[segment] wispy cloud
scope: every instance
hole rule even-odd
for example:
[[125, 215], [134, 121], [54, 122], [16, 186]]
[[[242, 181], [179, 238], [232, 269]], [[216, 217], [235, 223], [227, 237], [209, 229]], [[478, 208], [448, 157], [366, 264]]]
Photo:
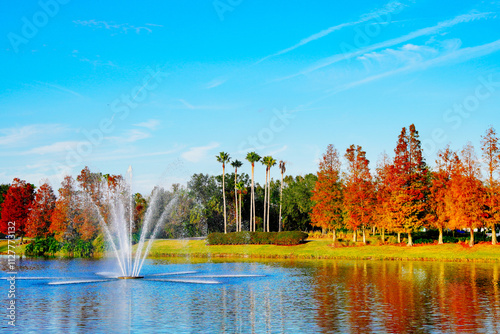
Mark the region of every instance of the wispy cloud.
[[53, 88], [59, 91], [65, 92], [78, 97], [83, 97], [83, 96], [75, 91], [69, 89], [65, 87], [58, 85], [45, 82], [37, 81], [36, 81], [38, 84]]
[[151, 134], [147, 132], [136, 129], [132, 129], [127, 131], [122, 135], [120, 136], [106, 137], [107, 140], [109, 140], [113, 141], [117, 143], [131, 143], [151, 137]]
[[399, 74], [420, 70], [424, 70], [436, 66], [444, 66], [464, 62], [469, 60], [487, 55], [500, 50], [500, 39], [493, 42], [477, 46], [459, 49], [437, 57], [413, 63], [409, 65], [367, 77], [363, 79], [342, 85], [332, 90], [330, 94], [321, 98], [322, 99], [328, 96], [359, 86]]
[[104, 21], [97, 21], [92, 19], [90, 20], [74, 20], [73, 22], [78, 25], [90, 27], [95, 28], [104, 28], [104, 29], [126, 33], [131, 30], [138, 34], [144, 32], [151, 33], [152, 31], [151, 27], [164, 27], [161, 25], [150, 23], [146, 23], [145, 26], [135, 26], [128, 23], [119, 24], [119, 23]]
[[0, 129], [0, 145], [19, 145], [24, 143], [32, 139], [37, 136], [44, 135], [49, 135], [53, 136], [54, 134], [62, 132], [66, 130], [66, 127], [58, 124], [38, 124], [34, 125], [29, 125], [21, 127], [8, 128]]
[[363, 55], [376, 50], [387, 48], [404, 43], [416, 38], [435, 34], [446, 28], [450, 28], [458, 24], [472, 22], [478, 20], [487, 18], [494, 14], [490, 12], [486, 13], [474, 13], [474, 12], [455, 17], [455, 18], [441, 22], [433, 26], [420, 29], [412, 32], [406, 35], [368, 46], [354, 51], [341, 54], [337, 54], [323, 59], [317, 62], [313, 65], [299, 72], [289, 76], [278, 79], [278, 81], [292, 78], [303, 74], [307, 74], [338, 62]]
[[328, 28], [305, 38], [300, 41], [296, 44], [292, 46], [265, 57], [255, 63], [259, 63], [268, 59], [281, 55], [285, 54], [294, 50], [302, 46], [327, 36], [336, 31], [338, 31], [344, 28], [355, 26], [380, 17], [382, 16], [402, 10], [405, 5], [398, 1], [391, 1], [382, 8], [375, 11], [364, 14], [357, 20], [336, 25]]
[[148, 128], [146, 129], [154, 130], [160, 125], [160, 121], [155, 119], [150, 119], [150, 120], [143, 122], [135, 124], [134, 125], [134, 126]]
[[81, 141], [60, 141], [62, 142], [57, 142], [52, 144], [38, 147], [32, 149], [28, 151], [23, 153], [24, 154], [35, 154], [42, 155], [51, 154], [55, 154], [63, 152], [68, 152], [68, 151], [76, 149], [76, 147], [80, 144], [84, 144], [87, 142]]
[[199, 162], [201, 161], [207, 156], [208, 152], [220, 146], [220, 144], [215, 142], [206, 146], [194, 147], [185, 152], [180, 156], [186, 160], [192, 162]]

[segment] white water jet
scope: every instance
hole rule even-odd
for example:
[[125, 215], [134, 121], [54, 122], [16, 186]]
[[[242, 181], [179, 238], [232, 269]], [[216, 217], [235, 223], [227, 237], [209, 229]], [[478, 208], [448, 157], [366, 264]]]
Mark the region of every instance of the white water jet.
[[[170, 201], [166, 207], [162, 205], [161, 192], [158, 188], [155, 188], [152, 193], [149, 205], [146, 211], [144, 220], [135, 254], [133, 254], [134, 220], [134, 201], [132, 191], [132, 169], [130, 166], [127, 171], [128, 175], [128, 184], [123, 178], [118, 180], [115, 184], [109, 184], [107, 179], [102, 180], [100, 189], [103, 189], [99, 195], [88, 193], [86, 197], [96, 213], [100, 225], [104, 234], [107, 243], [116, 257], [121, 274], [118, 278], [134, 278], [141, 277], [140, 272], [155, 239], [162, 226], [163, 226], [176, 202], [175, 197]], [[144, 248], [147, 238], [149, 239], [145, 250]], [[159, 212], [161, 212], [160, 218], [157, 218]]]

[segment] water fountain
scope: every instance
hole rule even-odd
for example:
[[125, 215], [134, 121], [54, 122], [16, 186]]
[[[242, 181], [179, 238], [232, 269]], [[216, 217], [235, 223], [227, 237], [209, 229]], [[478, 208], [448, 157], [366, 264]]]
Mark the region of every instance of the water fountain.
[[[130, 165], [127, 172], [128, 176], [128, 184], [124, 178], [118, 179], [117, 183], [111, 183], [106, 179], [99, 184], [101, 191], [96, 194], [87, 194], [88, 203], [95, 211], [106, 240], [108, 246], [115, 255], [122, 275], [115, 277], [119, 279], [140, 279], [145, 277], [140, 275], [141, 269], [157, 235], [167, 218], [176, 202], [176, 198], [171, 199], [166, 207], [162, 207], [159, 188], [154, 188], [149, 205], [146, 211], [140, 235], [135, 252], [133, 254], [133, 235], [134, 227], [133, 210], [134, 206], [131, 188], [132, 180], [132, 169]], [[159, 218], [157, 216], [158, 212], [162, 212]], [[145, 241], [149, 236], [149, 241]]]

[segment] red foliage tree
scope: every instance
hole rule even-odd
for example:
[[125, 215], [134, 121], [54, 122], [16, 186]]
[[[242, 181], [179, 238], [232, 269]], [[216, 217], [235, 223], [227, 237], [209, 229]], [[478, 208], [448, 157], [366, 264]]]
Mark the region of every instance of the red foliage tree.
[[387, 154], [383, 153], [380, 157], [377, 163], [375, 185], [376, 199], [373, 218], [376, 225], [381, 232], [382, 241], [385, 242], [385, 230], [393, 231], [393, 210], [391, 204], [391, 170], [392, 168], [390, 160]]
[[336, 238], [336, 229], [342, 228], [343, 198], [343, 187], [340, 178], [340, 162], [338, 152], [333, 145], [329, 145], [319, 165], [318, 178], [311, 199], [313, 203], [311, 217], [312, 225], [320, 227], [324, 229], [332, 229], [334, 242]]
[[492, 231], [492, 243], [493, 245], [497, 244], [496, 227], [496, 223], [500, 218], [500, 184], [495, 178], [495, 174], [497, 174], [500, 169], [500, 151], [497, 134], [494, 128], [490, 127], [486, 132], [485, 136], [482, 137], [481, 146], [483, 153], [483, 160], [485, 161], [488, 175], [487, 174], [486, 195], [487, 195], [486, 202], [486, 214], [485, 221]]
[[472, 248], [474, 244], [474, 229], [483, 226], [485, 201], [485, 190], [480, 178], [480, 166], [471, 143], [468, 143], [461, 152], [460, 160], [457, 156], [454, 161], [453, 171], [448, 194], [447, 192], [446, 203], [447, 213], [450, 218], [450, 228], [468, 228], [470, 231], [470, 239], [469, 244]]
[[26, 227], [26, 233], [28, 237], [46, 237], [49, 233], [49, 229], [53, 212], [55, 207], [56, 198], [52, 189], [48, 183], [44, 183], [36, 192], [32, 203], [30, 212], [28, 216]]
[[49, 229], [50, 233], [53, 233], [56, 240], [63, 242], [67, 241], [72, 242], [79, 239], [79, 227], [83, 224], [79, 206], [79, 201], [74, 179], [70, 176], [66, 176], [61, 185], [58, 198], [52, 215], [52, 222]]
[[365, 230], [368, 226], [372, 218], [374, 199], [374, 191], [372, 179], [369, 168], [369, 162], [366, 157], [366, 152], [359, 146], [351, 145], [346, 151], [345, 157], [348, 162], [344, 193], [344, 205], [346, 216], [346, 225], [353, 230], [353, 236], [355, 243], [357, 240], [357, 230], [361, 228], [363, 236], [363, 242], [366, 243], [366, 235]]
[[409, 128], [409, 133], [406, 132], [406, 128], [402, 129], [395, 152], [394, 162], [391, 173], [392, 180], [391, 193], [391, 205], [393, 206], [394, 218], [399, 228], [404, 232], [408, 233], [408, 246], [413, 246], [411, 232], [418, 230], [423, 224], [426, 207], [426, 195], [428, 191], [428, 173], [426, 165], [423, 158], [420, 139], [413, 123]]
[[8, 228], [14, 224], [15, 228], [15, 235], [20, 237], [21, 244], [26, 233], [26, 224], [30, 210], [30, 206], [34, 196], [34, 186], [26, 181], [15, 178], [8, 190], [3, 203], [2, 204], [2, 214], [0, 222], [0, 231], [5, 234], [9, 232]]
[[436, 169], [432, 174], [429, 196], [428, 197], [428, 214], [426, 218], [431, 227], [438, 229], [439, 233], [438, 244], [443, 244], [443, 229], [449, 226], [450, 218], [446, 209], [446, 197], [448, 194], [453, 171], [453, 166], [454, 162], [457, 158], [455, 153], [450, 150], [449, 146], [447, 146], [444, 151], [438, 151], [438, 158], [436, 161]]

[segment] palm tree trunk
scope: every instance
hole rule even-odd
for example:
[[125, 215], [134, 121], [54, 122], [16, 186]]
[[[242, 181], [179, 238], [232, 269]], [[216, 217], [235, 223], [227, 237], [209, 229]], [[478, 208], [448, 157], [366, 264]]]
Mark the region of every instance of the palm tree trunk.
[[282, 230], [282, 201], [283, 183], [283, 171], [281, 174], [280, 195], [280, 202], [279, 219], [279, 232], [283, 231]]
[[239, 223], [238, 218], [239, 217], [238, 212], [238, 198], [236, 185], [237, 183], [237, 169], [235, 169], [235, 213], [236, 231], [238, 232], [240, 231], [239, 227]]
[[266, 172], [265, 185], [265, 189], [264, 206], [263, 223], [263, 231], [266, 232], [266, 218], [267, 200], [267, 180], [268, 172], [266, 167]]
[[239, 196], [239, 227], [241, 233], [242, 230], [242, 193], [240, 193]]
[[269, 174], [268, 181], [268, 187], [267, 185], [268, 191], [268, 196], [267, 201], [268, 199], [267, 208], [267, 231], [270, 232], [270, 224], [269, 220], [270, 212], [270, 198], [271, 194], [270, 183], [271, 176], [270, 175], [270, 168], [268, 174]]
[[250, 230], [254, 232], [255, 232], [255, 206], [254, 187], [254, 165], [252, 162], [252, 175], [251, 194], [251, 205], [250, 224]]
[[224, 233], [227, 233], [226, 214], [226, 206], [225, 189], [225, 167], [223, 164], [223, 194], [224, 212]]

